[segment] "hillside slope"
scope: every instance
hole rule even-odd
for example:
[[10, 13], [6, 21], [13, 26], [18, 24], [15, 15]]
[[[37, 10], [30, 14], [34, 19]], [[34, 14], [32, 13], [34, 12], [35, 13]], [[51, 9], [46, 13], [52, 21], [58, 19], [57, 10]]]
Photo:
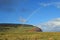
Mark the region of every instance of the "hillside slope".
[[32, 25], [22, 24], [9, 24], [3, 23], [5, 24], [0, 24], [0, 32], [10, 32], [14, 33], [27, 32], [42, 32], [42, 30], [41, 29], [37, 27]]

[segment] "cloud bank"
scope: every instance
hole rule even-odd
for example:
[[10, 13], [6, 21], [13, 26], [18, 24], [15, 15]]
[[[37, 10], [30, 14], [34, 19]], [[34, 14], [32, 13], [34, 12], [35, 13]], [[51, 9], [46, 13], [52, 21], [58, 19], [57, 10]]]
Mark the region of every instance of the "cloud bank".
[[37, 25], [41, 28], [43, 28], [41, 29], [45, 32], [60, 32], [60, 18], [56, 18], [56, 19], [51, 20], [45, 23], [43, 23], [39, 25]]

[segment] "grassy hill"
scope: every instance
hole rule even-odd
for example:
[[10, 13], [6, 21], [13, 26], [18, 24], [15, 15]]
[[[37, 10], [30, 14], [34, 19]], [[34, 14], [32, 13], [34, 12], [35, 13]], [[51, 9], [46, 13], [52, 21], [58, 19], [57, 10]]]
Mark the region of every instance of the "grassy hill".
[[14, 33], [27, 32], [42, 32], [42, 30], [41, 29], [37, 27], [32, 25], [22, 24], [11, 24], [1, 23], [0, 26], [0, 32], [4, 32], [8, 33], [6, 32], [10, 33]]

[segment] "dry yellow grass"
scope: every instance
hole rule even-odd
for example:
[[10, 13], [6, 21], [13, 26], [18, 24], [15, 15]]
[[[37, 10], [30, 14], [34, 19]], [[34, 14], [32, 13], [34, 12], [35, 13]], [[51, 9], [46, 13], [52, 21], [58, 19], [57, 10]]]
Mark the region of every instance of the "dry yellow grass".
[[0, 40], [60, 40], [60, 33], [58, 32], [35, 32], [31, 33], [6, 33], [2, 35], [0, 33]]

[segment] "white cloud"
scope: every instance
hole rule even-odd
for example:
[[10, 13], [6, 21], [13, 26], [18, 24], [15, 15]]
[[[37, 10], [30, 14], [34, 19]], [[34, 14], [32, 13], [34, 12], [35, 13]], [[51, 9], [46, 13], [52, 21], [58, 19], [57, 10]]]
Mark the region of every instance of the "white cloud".
[[42, 28], [43, 31], [47, 31], [54, 32], [60, 32], [60, 18], [56, 18], [56, 19], [51, 20], [47, 22], [43, 23], [39, 25], [37, 26], [41, 28]]
[[52, 26], [52, 27], [56, 26], [60, 26], [60, 18], [56, 18], [56, 19], [51, 20], [47, 22], [40, 24], [42, 25], [50, 27]]
[[50, 3], [40, 3], [40, 6], [46, 7], [49, 6], [54, 6], [58, 8], [60, 8], [60, 2], [52, 2]]

